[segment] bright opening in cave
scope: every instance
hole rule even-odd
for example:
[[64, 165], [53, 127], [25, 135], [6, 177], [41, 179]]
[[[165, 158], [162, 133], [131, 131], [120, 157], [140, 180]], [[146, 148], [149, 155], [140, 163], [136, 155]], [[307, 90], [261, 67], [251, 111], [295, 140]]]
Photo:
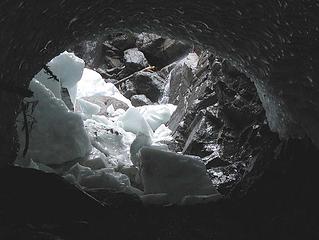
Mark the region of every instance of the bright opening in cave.
[[[23, 108], [17, 119], [17, 127], [20, 144], [20, 149], [16, 163], [18, 165], [58, 174], [73, 184], [85, 189], [110, 189], [139, 195], [146, 204], [189, 204], [211, 201], [221, 198], [208, 175], [204, 162], [200, 157], [182, 154], [187, 150], [186, 148], [175, 154], [174, 139], [170, 124], [183, 127], [183, 121], [171, 122], [182, 93], [187, 91], [198, 68], [199, 56], [190, 46], [183, 42], [148, 33], [122, 33], [90, 41], [82, 42], [52, 59], [32, 80], [29, 88], [33, 93], [33, 97], [23, 99]], [[218, 145], [212, 144], [214, 155], [218, 155]], [[77, 54], [85, 59], [79, 58]]]

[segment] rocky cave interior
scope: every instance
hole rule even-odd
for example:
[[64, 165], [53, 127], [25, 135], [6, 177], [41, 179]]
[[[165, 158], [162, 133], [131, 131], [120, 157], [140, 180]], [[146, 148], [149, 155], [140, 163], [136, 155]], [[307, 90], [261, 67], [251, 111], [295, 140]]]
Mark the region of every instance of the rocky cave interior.
[[[317, 178], [319, 135], [318, 41], [319, 37], [318, 17], [314, 14], [319, 7], [317, 1], [303, 1], [297, 2], [281, 0], [271, 2], [247, 1], [144, 1], [83, 1], [79, 4], [74, 1], [17, 1], [5, 1], [0, 4], [0, 44], [2, 51], [0, 58], [0, 135], [0, 239], [270, 239], [301, 239], [317, 239], [319, 235], [317, 228], [318, 219]], [[84, 189], [69, 183], [60, 176], [29, 168], [23, 168], [13, 165], [24, 146], [19, 145], [16, 120], [22, 112], [23, 99], [32, 96], [29, 86], [31, 80], [48, 62], [65, 50], [72, 51], [86, 62], [86, 67], [94, 68], [106, 82], [115, 83], [135, 72], [152, 65], [156, 67], [148, 74], [155, 74], [164, 80], [172, 73], [175, 80], [170, 82], [169, 99], [178, 107], [166, 124], [172, 131], [172, 139], [167, 145], [170, 150], [201, 157], [206, 168], [209, 179], [223, 197], [217, 200], [188, 205], [164, 204], [145, 204], [134, 194], [104, 188]], [[122, 55], [124, 51], [137, 47], [149, 61], [147, 65], [126, 72], [109, 59], [105, 62], [105, 52]], [[156, 33], [160, 40], [153, 41], [150, 48], [132, 44], [129, 35]], [[182, 63], [180, 68], [170, 64], [190, 53], [198, 55], [198, 66], [190, 72]], [[121, 93], [132, 101], [132, 95], [149, 94], [142, 87], [126, 84], [135, 80], [128, 79], [122, 86]], [[166, 44], [170, 45], [159, 58], [154, 51]], [[105, 44], [105, 35], [112, 39]], [[113, 64], [112, 71], [105, 64]]]

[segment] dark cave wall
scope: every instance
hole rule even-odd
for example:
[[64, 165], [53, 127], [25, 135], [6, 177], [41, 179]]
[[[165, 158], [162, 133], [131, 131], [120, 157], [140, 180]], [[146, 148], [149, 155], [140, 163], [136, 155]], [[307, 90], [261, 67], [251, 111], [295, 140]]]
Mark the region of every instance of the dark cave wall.
[[0, 3], [0, 48], [3, 52], [0, 56], [0, 107], [3, 111], [0, 116], [0, 135], [3, 139], [0, 144], [1, 159], [12, 161], [15, 154], [14, 119], [24, 92], [33, 75], [42, 68], [43, 64], [63, 50], [70, 44], [85, 38], [91, 34], [111, 28], [126, 28], [138, 31], [152, 31], [202, 44], [210, 47], [218, 54], [229, 59], [239, 68], [253, 79], [263, 103], [271, 129], [278, 132], [283, 137], [308, 135], [318, 147], [319, 143], [319, 106], [318, 67], [319, 62], [318, 53], [319, 17], [316, 13], [319, 9], [319, 1], [290, 1], [286, 0], [268, 1], [234, 1], [216, 0], [212, 1], [200, 0], [183, 0], [170, 1], [162, 0], [150, 1], [142, 0], [104, 1], [100, 0], [92, 2], [87, 0], [79, 2], [72, 0], [50, 1], [44, 0], [40, 1], [32, 0], [27, 1], [7, 0]]

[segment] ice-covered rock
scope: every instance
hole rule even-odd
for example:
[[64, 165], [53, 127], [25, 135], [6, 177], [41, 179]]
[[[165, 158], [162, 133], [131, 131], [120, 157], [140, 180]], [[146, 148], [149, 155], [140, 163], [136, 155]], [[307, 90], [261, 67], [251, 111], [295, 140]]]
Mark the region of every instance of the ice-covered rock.
[[[53, 93], [37, 80], [33, 79], [30, 83], [30, 89], [35, 95], [31, 98], [26, 98], [24, 101], [34, 105], [33, 111], [29, 110], [30, 115], [29, 119], [29, 126], [30, 142], [27, 157], [32, 159], [36, 162], [47, 164], [59, 164], [74, 160], [85, 156], [89, 153], [91, 146], [88, 136], [84, 128], [83, 122], [80, 115], [69, 111], [63, 101], [55, 97]], [[19, 137], [20, 145], [24, 147], [25, 141], [25, 134], [22, 129], [23, 125], [23, 114], [21, 113], [18, 117], [17, 126]], [[22, 153], [21, 148], [19, 155], [22, 159]]]
[[171, 152], [158, 150], [151, 147], [144, 147], [140, 150], [141, 174], [143, 181], [145, 194], [151, 194], [166, 193], [169, 201], [172, 203], [180, 203], [185, 196], [192, 195], [206, 195], [219, 194], [212, 184], [207, 174], [205, 165], [200, 159], [199, 157], [182, 155]]
[[160, 125], [165, 124], [169, 121], [172, 115], [176, 109], [176, 106], [171, 104], [166, 104], [164, 105], [148, 105], [142, 106], [137, 108], [147, 122], [149, 124], [153, 131], [155, 131]]

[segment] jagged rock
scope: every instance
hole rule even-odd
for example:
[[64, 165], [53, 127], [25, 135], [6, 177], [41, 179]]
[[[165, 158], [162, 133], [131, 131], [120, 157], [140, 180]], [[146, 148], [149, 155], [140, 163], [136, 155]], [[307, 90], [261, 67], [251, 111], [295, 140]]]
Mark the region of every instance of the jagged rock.
[[150, 63], [158, 67], [163, 67], [169, 64], [183, 56], [187, 54], [190, 48], [188, 45], [180, 41], [169, 39], [171, 38], [164, 38], [155, 34], [142, 32], [144, 33], [139, 34], [137, 38], [136, 44], [140, 51], [142, 51]]
[[134, 33], [124, 32], [126, 33], [118, 33], [112, 38], [111, 43], [114, 46], [118, 49], [122, 51], [123, 51], [130, 48], [134, 48], [135, 46], [136, 41], [136, 37]]
[[136, 89], [137, 94], [143, 94], [153, 102], [157, 102], [162, 93], [164, 89], [164, 79], [161, 78], [157, 73], [145, 72], [140, 72], [135, 75], [131, 80], [135, 89]]
[[134, 71], [138, 71], [148, 66], [149, 65], [148, 62], [143, 53], [136, 48], [131, 48], [133, 49], [128, 49], [124, 51], [124, 56], [125, 66], [131, 70]]
[[198, 67], [192, 76], [185, 66], [176, 66], [172, 73], [174, 81], [171, 81], [171, 86], [174, 90], [170, 98], [179, 104], [169, 123], [169, 128], [173, 131], [175, 140], [175, 148], [187, 154], [194, 154], [203, 157], [212, 180], [224, 194], [230, 194], [232, 188], [238, 184], [245, 184], [245, 192], [254, 181], [244, 177], [248, 164], [255, 172], [262, 171], [260, 165], [264, 166], [265, 162], [274, 154], [270, 148], [274, 149], [278, 143], [278, 138], [271, 133], [266, 123], [266, 118], [261, 103], [258, 98], [256, 88], [247, 76], [230, 66], [221, 64], [221, 60], [207, 53], [203, 53], [200, 57]]
[[136, 107], [141, 106], [148, 105], [152, 104], [151, 100], [146, 97], [146, 96], [142, 94], [140, 95], [133, 95], [130, 100], [131, 100], [132, 105]]

